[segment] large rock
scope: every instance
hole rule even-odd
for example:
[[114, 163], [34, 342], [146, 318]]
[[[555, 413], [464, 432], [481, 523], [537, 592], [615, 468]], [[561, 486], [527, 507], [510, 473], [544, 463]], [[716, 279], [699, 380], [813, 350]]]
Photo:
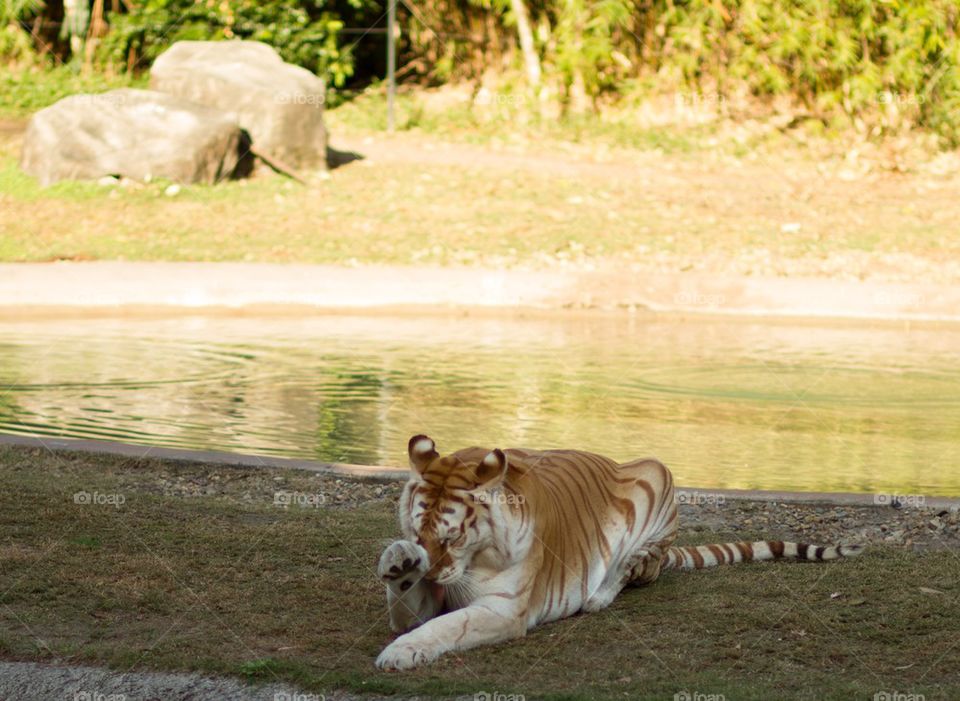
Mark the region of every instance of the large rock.
[[30, 121], [25, 135], [21, 161], [22, 168], [46, 185], [65, 179], [96, 179], [109, 174], [139, 180], [160, 177], [184, 183], [213, 183], [233, 175], [241, 152], [242, 130], [232, 116], [167, 94], [143, 90], [119, 89], [101, 94], [83, 94], [70, 96], [34, 114]]
[[304, 68], [285, 63], [273, 48], [259, 41], [179, 41], [156, 59], [151, 69], [151, 88], [185, 98], [201, 104], [236, 113], [242, 127], [248, 131], [255, 149], [264, 154], [298, 166], [325, 167], [327, 136], [323, 121], [324, 85], [322, 80]]

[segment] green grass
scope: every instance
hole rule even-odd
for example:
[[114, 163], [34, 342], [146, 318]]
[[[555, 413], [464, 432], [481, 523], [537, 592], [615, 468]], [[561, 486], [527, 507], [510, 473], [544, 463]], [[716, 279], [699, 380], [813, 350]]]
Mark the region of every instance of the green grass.
[[[372, 660], [390, 638], [384, 615], [383, 593], [373, 571], [379, 551], [396, 532], [394, 507], [385, 501], [356, 508], [278, 509], [268, 493], [273, 483], [252, 471], [0, 448], [0, 652], [4, 657], [100, 664], [119, 669], [191, 670], [232, 674], [254, 680], [287, 680], [319, 694], [338, 689], [408, 695], [447, 696], [485, 691], [557, 699], [671, 698], [682, 689], [734, 699], [866, 699], [883, 690], [924, 694], [928, 700], [960, 696], [960, 655], [956, 654], [958, 560], [955, 553], [915, 554], [876, 547], [859, 559], [823, 565], [777, 563], [724, 568], [700, 573], [669, 573], [651, 587], [625, 592], [608, 610], [543, 626], [523, 639], [444, 658], [437, 664], [409, 674], [377, 673]], [[163, 496], [169, 480], [211, 480], [227, 485], [218, 497]], [[276, 472], [286, 490], [318, 490], [324, 482], [312, 474]], [[77, 491], [126, 496], [121, 507], [73, 503]], [[944, 593], [923, 593], [921, 585]]]
[[[708, 138], [716, 134], [713, 125], [687, 128], [639, 126], [631, 113], [605, 118], [596, 114], [555, 116], [541, 115], [527, 95], [504, 90], [471, 105], [468, 101], [444, 99], [442, 109], [432, 105], [427, 93], [414, 90], [403, 90], [397, 94], [395, 103], [396, 129], [401, 132], [416, 132], [470, 143], [485, 144], [518, 141], [545, 141], [558, 143], [599, 144], [622, 148], [659, 151], [670, 154], [690, 154], [704, 149]], [[387, 125], [387, 102], [383, 85], [375, 85], [363, 91], [335, 95], [331, 101], [334, 124], [346, 130], [385, 132]]]
[[111, 75], [98, 71], [82, 72], [75, 65], [60, 65], [54, 68], [38, 67], [8, 68], [0, 71], [0, 117], [21, 118], [50, 105], [67, 96], [79, 93], [97, 93], [120, 87], [146, 88], [149, 77], [145, 74], [135, 77], [127, 74]]

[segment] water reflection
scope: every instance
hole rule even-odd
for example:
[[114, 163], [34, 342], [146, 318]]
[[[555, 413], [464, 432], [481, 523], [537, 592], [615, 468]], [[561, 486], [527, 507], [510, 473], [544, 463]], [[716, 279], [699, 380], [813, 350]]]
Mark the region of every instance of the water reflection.
[[643, 317], [512, 320], [506, 319], [324, 316], [301, 319], [197, 318], [166, 320], [105, 320], [0, 323], [0, 395], [0, 431], [119, 440], [168, 446], [210, 448], [362, 463], [403, 464], [406, 438], [427, 431], [446, 449], [471, 444], [538, 447], [582, 447], [623, 459], [654, 453], [672, 467], [680, 484], [720, 487], [895, 491], [960, 495], [960, 396], [957, 371], [960, 331], [948, 329], [913, 330], [719, 321], [679, 322]]

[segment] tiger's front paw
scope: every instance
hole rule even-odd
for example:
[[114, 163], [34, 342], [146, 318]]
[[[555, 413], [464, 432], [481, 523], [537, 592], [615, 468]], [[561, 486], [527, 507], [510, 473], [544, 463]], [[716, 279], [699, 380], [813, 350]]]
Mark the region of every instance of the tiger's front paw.
[[376, 663], [377, 668], [387, 671], [400, 671], [412, 669], [426, 664], [436, 659], [438, 655], [427, 647], [406, 641], [401, 637], [386, 647], [377, 658]]
[[378, 566], [378, 576], [390, 587], [401, 592], [405, 591], [422, 578], [428, 567], [428, 557], [426, 551], [420, 546], [412, 542], [404, 540], [397, 540], [385, 549], [380, 558]]

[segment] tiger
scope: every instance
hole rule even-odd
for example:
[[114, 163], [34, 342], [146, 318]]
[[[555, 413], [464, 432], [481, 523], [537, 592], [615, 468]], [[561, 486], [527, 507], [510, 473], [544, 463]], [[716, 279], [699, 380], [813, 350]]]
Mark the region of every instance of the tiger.
[[398, 500], [401, 538], [388, 545], [379, 559], [378, 574], [385, 586], [389, 626], [398, 636], [380, 652], [375, 664], [381, 670], [407, 670], [431, 663], [444, 654], [520, 637], [536, 626], [573, 615], [603, 610], [628, 585], [650, 585], [667, 569], [692, 570], [723, 564], [789, 558], [821, 562], [860, 554], [859, 545], [820, 546], [775, 540], [676, 547], [678, 512], [671, 472], [658, 460], [649, 458], [623, 463], [586, 451], [465, 448], [441, 458], [433, 439], [417, 434], [407, 443], [411, 472]]

